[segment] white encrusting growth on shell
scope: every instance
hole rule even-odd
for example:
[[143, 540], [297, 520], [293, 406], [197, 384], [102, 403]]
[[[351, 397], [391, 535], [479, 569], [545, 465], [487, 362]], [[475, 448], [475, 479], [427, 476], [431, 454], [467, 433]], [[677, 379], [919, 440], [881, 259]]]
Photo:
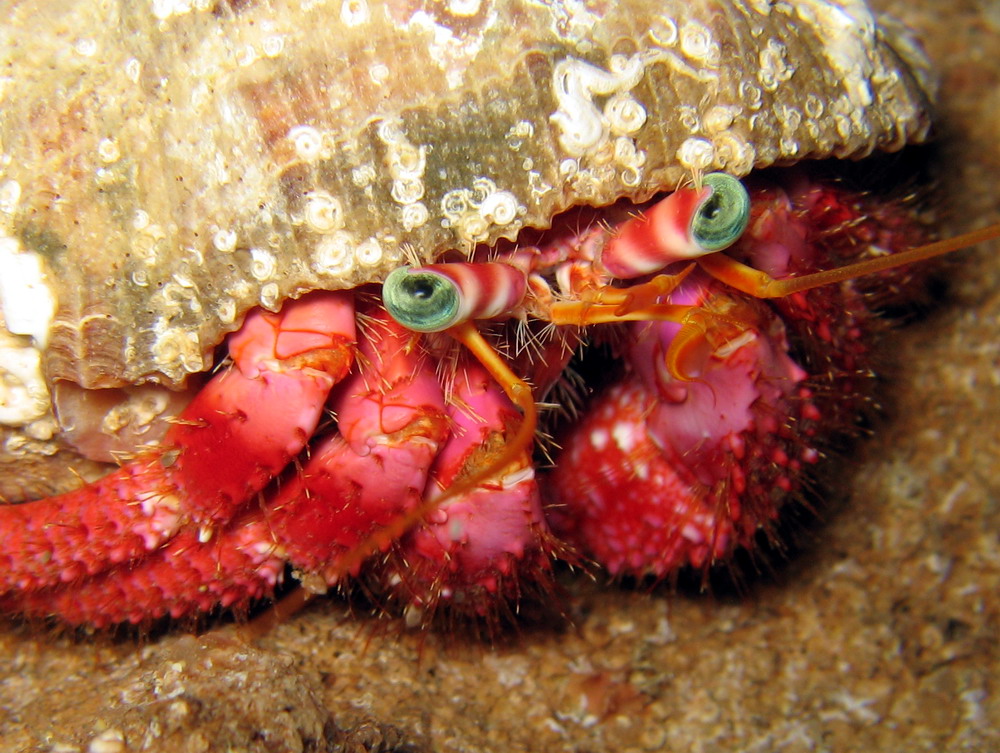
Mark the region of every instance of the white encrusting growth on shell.
[[49, 410], [49, 393], [41, 373], [40, 354], [39, 349], [29, 346], [6, 345], [0, 344], [0, 424], [17, 427], [26, 426], [48, 414]]
[[693, 20], [689, 20], [680, 28], [680, 50], [688, 58], [709, 68], [714, 68], [720, 63], [720, 50], [718, 44], [709, 28]]
[[152, 344], [152, 353], [158, 362], [165, 363], [179, 363], [192, 373], [203, 370], [206, 366], [198, 338], [197, 333], [178, 331], [169, 327], [169, 323], [165, 321], [159, 324], [159, 328], [153, 331], [158, 333]]
[[312, 230], [319, 233], [326, 233], [340, 229], [344, 226], [344, 214], [341, 202], [326, 191], [313, 191], [306, 196], [306, 206], [304, 216], [306, 225]]
[[859, 108], [867, 107], [873, 103], [872, 84], [876, 71], [875, 62], [869, 52], [873, 46], [876, 24], [873, 14], [863, 0], [800, 0], [796, 9], [800, 17], [824, 29], [825, 54], [833, 70], [841, 75], [852, 105]]
[[41, 256], [32, 250], [23, 248], [16, 238], [0, 235], [0, 306], [7, 331], [13, 334], [30, 336], [36, 347], [43, 349], [47, 346], [50, 328], [57, 304], [55, 292], [49, 281], [50, 276]]
[[5, 218], [15, 211], [21, 194], [20, 185], [13, 180], [0, 184], [0, 425], [23, 429], [24, 437], [10, 436], [5, 443], [5, 450], [14, 456], [18, 455], [18, 447], [35, 440], [50, 440], [58, 428], [51, 414], [49, 390], [43, 373], [42, 360], [57, 302], [42, 257], [34, 251], [24, 249], [16, 238], [3, 234], [7, 223]]
[[478, 177], [473, 180], [471, 188], [458, 188], [447, 192], [441, 199], [441, 206], [444, 217], [442, 224], [446, 227], [455, 227], [458, 235], [464, 242], [462, 250], [471, 252], [473, 244], [485, 240], [492, 226], [506, 227], [515, 222], [524, 210], [513, 193], [506, 190], [498, 190], [495, 181], [487, 177]]
[[250, 251], [251, 260], [250, 271], [253, 277], [260, 282], [266, 282], [270, 280], [275, 276], [277, 264], [274, 254], [266, 249], [258, 248], [252, 248]]
[[212, 244], [215, 250], [225, 253], [231, 252], [235, 249], [238, 237], [234, 231], [227, 229], [219, 229], [212, 235]]
[[382, 246], [376, 238], [369, 238], [358, 245], [355, 251], [355, 257], [359, 263], [365, 266], [376, 266], [382, 261], [384, 254]]
[[715, 148], [712, 142], [706, 139], [693, 137], [685, 140], [677, 150], [677, 161], [692, 173], [702, 173], [715, 163]]
[[351, 234], [345, 231], [338, 231], [325, 236], [317, 245], [314, 253], [313, 268], [319, 273], [337, 276], [349, 273], [354, 264], [353, 254], [354, 242]]
[[304, 161], [311, 162], [322, 156], [323, 148], [323, 137], [315, 127], [299, 125], [292, 128], [289, 132], [287, 138], [293, 143], [295, 154]]
[[[566, 154], [575, 157], [583, 157], [602, 145], [614, 129], [633, 134], [646, 120], [645, 111], [637, 101], [623, 95], [636, 86], [646, 70], [642, 59], [636, 55], [629, 58], [613, 56], [610, 63], [611, 69], [606, 71], [579, 59], [568, 58], [556, 64], [553, 76], [553, 89], [559, 107], [549, 118], [559, 131], [559, 142]], [[596, 96], [619, 95], [609, 101], [609, 107], [603, 112], [594, 104]]]

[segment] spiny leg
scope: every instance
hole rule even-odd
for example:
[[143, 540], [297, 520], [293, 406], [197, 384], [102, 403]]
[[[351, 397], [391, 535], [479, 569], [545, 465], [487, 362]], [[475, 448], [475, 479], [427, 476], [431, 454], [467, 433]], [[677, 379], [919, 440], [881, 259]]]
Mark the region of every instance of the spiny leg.
[[330, 387], [346, 373], [353, 356], [354, 325], [353, 298], [347, 293], [319, 293], [287, 304], [281, 314], [250, 313], [242, 329], [229, 339], [237, 368], [226, 370], [208, 383], [173, 423], [160, 446], [146, 451], [117, 471], [92, 484], [60, 496], [0, 508], [0, 537], [5, 541], [0, 578], [0, 592], [37, 589], [61, 583], [75, 583], [121, 563], [138, 561], [188, 527], [197, 530], [198, 537], [210, 538], [213, 530], [225, 524], [302, 450], [319, 421]]
[[170, 542], [144, 557], [77, 581], [0, 597], [2, 608], [38, 616], [56, 615], [70, 623], [103, 626], [119, 622], [144, 623], [165, 615], [180, 617], [222, 606], [247, 605], [250, 600], [272, 594], [289, 561], [313, 593], [356, 573], [361, 560], [399, 538], [384, 534], [397, 518], [421, 499], [429, 468], [448, 432], [442, 394], [433, 371], [419, 349], [410, 348], [414, 336], [388, 321], [369, 328], [369, 336], [360, 344], [359, 366], [336, 389], [330, 401], [338, 416], [340, 431], [317, 445], [301, 470], [258, 507], [250, 507], [206, 539], [190, 528], [180, 531]]

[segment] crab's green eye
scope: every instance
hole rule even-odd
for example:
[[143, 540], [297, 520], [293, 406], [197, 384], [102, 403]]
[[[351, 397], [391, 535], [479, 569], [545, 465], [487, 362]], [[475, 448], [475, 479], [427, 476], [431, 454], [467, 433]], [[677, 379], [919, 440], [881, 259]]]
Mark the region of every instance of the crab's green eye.
[[406, 328], [420, 332], [440, 332], [455, 324], [460, 317], [460, 292], [457, 284], [443, 275], [432, 272], [415, 270], [405, 266], [393, 270], [383, 284], [383, 302], [390, 315]]
[[691, 222], [691, 234], [694, 241], [708, 252], [720, 251], [731, 245], [742, 235], [749, 221], [750, 205], [749, 195], [739, 180], [725, 173], [712, 173], [704, 176], [703, 183], [713, 190], [696, 211]]

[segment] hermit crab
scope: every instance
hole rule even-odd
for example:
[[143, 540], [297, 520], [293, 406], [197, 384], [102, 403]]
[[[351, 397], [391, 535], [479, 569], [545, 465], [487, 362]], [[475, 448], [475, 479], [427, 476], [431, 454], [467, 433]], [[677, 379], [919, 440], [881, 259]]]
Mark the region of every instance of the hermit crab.
[[[0, 83], [0, 491], [0, 609], [95, 626], [191, 615], [268, 596], [291, 576], [313, 593], [354, 580], [419, 625], [441, 610], [490, 619], [551, 586], [552, 561], [595, 562], [615, 574], [666, 576], [684, 566], [706, 567], [752, 542], [802, 486], [832, 431], [851, 425], [865, 397], [878, 306], [905, 300], [915, 285], [902, 266], [976, 239], [927, 246], [914, 209], [795, 169], [748, 177], [752, 171], [809, 159], [858, 159], [928, 137], [930, 74], [916, 42], [858, 1], [539, 3], [510, 0], [427, 2], [154, 2], [17, 3], [2, 22], [4, 73]], [[579, 352], [602, 351], [604, 386], [567, 397]], [[539, 406], [564, 408], [556, 443], [536, 451]]]

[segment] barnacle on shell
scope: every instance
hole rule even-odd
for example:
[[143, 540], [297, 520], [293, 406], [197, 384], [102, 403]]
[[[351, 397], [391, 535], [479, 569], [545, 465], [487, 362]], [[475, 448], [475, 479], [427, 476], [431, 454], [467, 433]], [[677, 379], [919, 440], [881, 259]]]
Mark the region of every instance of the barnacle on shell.
[[[112, 388], [152, 381], [175, 387], [212, 364], [212, 351], [252, 306], [278, 309], [283, 300], [316, 288], [343, 288], [384, 279], [410, 249], [428, 260], [549, 224], [552, 216], [577, 203], [604, 205], [624, 196], [641, 201], [702, 171], [721, 170], [740, 176], [758, 167], [816, 157], [857, 157], [924, 139], [930, 126], [927, 64], [913, 42], [894, 25], [883, 25], [857, 0], [728, 1], [642, 0], [593, 4], [491, 0], [458, 3], [259, 0], [243, 3], [37, 0], [13, 4], [0, 24], [0, 293], [4, 346], [37, 354], [38, 370], [21, 378], [0, 362], [0, 397], [11, 395], [16, 379], [44, 387], [63, 380], [87, 388]], [[15, 412], [3, 428], [6, 442], [47, 417], [44, 410]], [[29, 283], [43, 295], [17, 295]]]

